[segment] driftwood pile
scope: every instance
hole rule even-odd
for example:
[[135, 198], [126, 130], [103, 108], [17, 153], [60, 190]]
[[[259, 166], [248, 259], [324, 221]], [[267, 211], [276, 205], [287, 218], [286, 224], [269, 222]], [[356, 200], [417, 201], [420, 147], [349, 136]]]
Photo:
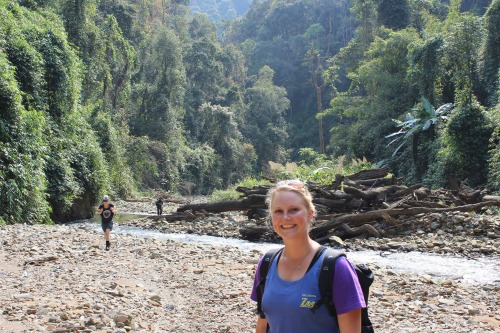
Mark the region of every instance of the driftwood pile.
[[[315, 226], [311, 231], [311, 236], [321, 242], [326, 242], [332, 236], [343, 238], [350, 238], [363, 234], [378, 237], [380, 232], [374, 226], [382, 222], [396, 228], [403, 223], [397, 220], [397, 216], [410, 216], [425, 213], [436, 213], [454, 211], [461, 211], [465, 212], [478, 211], [489, 206], [500, 206], [500, 197], [487, 195], [480, 190], [468, 190], [454, 191], [441, 189], [432, 191], [418, 184], [409, 187], [401, 185], [401, 180], [394, 177], [389, 177], [389, 169], [382, 168], [362, 171], [349, 176], [337, 175], [335, 181], [328, 185], [311, 183], [307, 185], [313, 196], [318, 213]], [[267, 209], [265, 201], [270, 185], [262, 185], [251, 188], [240, 187], [236, 190], [243, 195], [240, 200], [211, 203], [185, 205], [178, 208], [177, 213], [161, 217], [169, 221], [194, 218], [214, 213], [233, 211], [241, 211], [246, 213], [249, 219], [260, 220], [266, 219]], [[261, 239], [270, 229], [262, 223], [240, 228], [241, 237], [248, 239]]]

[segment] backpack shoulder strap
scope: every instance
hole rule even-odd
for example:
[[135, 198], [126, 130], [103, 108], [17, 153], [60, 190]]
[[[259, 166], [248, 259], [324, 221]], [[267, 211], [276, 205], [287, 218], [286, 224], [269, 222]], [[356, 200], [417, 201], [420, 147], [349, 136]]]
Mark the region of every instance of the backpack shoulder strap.
[[256, 288], [257, 300], [257, 312], [261, 318], [266, 318], [262, 308], [262, 299], [266, 280], [267, 274], [271, 265], [271, 264], [275, 257], [283, 251], [283, 247], [281, 248], [275, 248], [268, 251], [263, 257], [261, 262], [259, 276], [259, 280], [258, 284]]
[[311, 310], [314, 312], [322, 305], [325, 304], [329, 312], [332, 316], [336, 316], [336, 312], [332, 302], [333, 290], [332, 291], [333, 284], [335, 265], [336, 262], [339, 257], [346, 256], [344, 252], [327, 247], [326, 247], [321, 266], [321, 269], [318, 282], [320, 291], [321, 299], [317, 301]]
[[[343, 256], [346, 257], [346, 254], [342, 251], [327, 248], [325, 255], [324, 254], [319, 280], [319, 287], [321, 295], [321, 299], [315, 305], [313, 311], [320, 307], [324, 303], [330, 314], [335, 317], [337, 314], [332, 300], [333, 292], [333, 283], [335, 270], [335, 266], [337, 259]], [[350, 263], [355, 271], [362, 290], [366, 305], [368, 306], [369, 288], [374, 280], [374, 275], [370, 268], [362, 264], [356, 264]], [[361, 310], [362, 333], [374, 333], [374, 330], [368, 314], [368, 308], [366, 307]]]

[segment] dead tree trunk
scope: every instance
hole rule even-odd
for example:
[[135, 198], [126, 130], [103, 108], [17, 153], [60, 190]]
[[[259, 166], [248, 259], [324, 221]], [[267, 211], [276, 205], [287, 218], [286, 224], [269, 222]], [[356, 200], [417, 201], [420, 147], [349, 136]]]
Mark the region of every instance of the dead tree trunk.
[[404, 215], [409, 216], [424, 213], [437, 213], [455, 211], [460, 211], [465, 212], [472, 211], [476, 211], [484, 207], [491, 206], [495, 206], [500, 207], [500, 201], [488, 201], [479, 203], [455, 207], [449, 208], [428, 208], [424, 207], [402, 208], [378, 210], [357, 214], [348, 214], [337, 217], [322, 225], [311, 230], [311, 234], [315, 238], [320, 236], [326, 232], [339, 226], [345, 223], [352, 227], [375, 221], [382, 218], [384, 214], [392, 217]]
[[199, 211], [204, 211], [214, 213], [226, 212], [231, 211], [243, 211], [254, 208], [266, 208], [265, 200], [267, 196], [258, 194], [253, 194], [240, 200], [227, 201], [223, 202], [210, 203], [194, 204], [185, 205], [178, 208], [176, 212], [183, 212], [189, 210], [194, 212]]

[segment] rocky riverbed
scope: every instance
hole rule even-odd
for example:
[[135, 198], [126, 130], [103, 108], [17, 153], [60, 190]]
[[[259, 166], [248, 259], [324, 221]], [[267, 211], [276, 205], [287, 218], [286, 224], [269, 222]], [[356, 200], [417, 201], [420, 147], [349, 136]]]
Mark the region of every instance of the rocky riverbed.
[[[254, 303], [249, 299], [253, 276], [260, 251], [244, 251], [236, 248], [169, 241], [124, 234], [113, 234], [111, 251], [105, 251], [101, 232], [62, 225], [42, 226], [17, 225], [0, 227], [0, 332], [230, 332], [253, 332], [256, 319]], [[468, 285], [451, 279], [444, 280], [427, 275], [404, 274], [370, 265], [375, 270], [376, 278], [370, 299], [370, 315], [378, 332], [500, 332], [500, 283]], [[443, 253], [450, 252], [466, 256], [498, 258], [498, 218], [461, 214], [462, 219], [451, 216], [422, 216], [412, 232], [409, 228], [397, 235], [388, 233], [381, 238], [350, 241], [343, 245], [350, 248], [375, 248], [385, 251], [400, 251], [417, 250]], [[236, 232], [243, 219], [235, 214], [222, 214], [186, 223], [169, 223], [147, 219], [135, 219], [131, 224], [154, 228], [165, 227], [164, 231], [177, 232], [211, 233], [216, 235], [224, 229], [224, 237]], [[134, 203], [116, 202], [117, 209], [123, 213], [154, 213], [155, 209], [151, 202]]]

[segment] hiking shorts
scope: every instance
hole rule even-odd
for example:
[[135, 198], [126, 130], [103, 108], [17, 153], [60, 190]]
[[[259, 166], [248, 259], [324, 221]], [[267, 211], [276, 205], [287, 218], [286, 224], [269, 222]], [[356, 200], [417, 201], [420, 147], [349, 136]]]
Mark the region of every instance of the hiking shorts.
[[111, 231], [113, 228], [113, 222], [112, 220], [108, 222], [102, 222], [101, 225], [103, 232], [107, 232], [105, 231], [108, 229]]

